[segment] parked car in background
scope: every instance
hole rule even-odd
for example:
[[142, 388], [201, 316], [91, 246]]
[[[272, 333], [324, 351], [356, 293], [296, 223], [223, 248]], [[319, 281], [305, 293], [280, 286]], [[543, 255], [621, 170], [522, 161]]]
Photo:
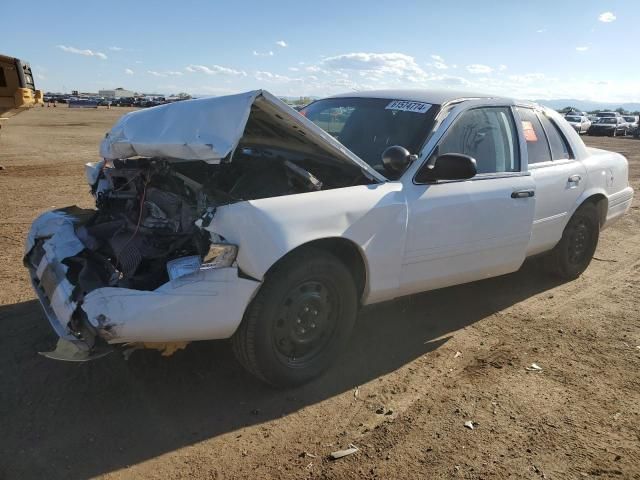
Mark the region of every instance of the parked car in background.
[[613, 111], [609, 112], [598, 112], [594, 115], [598, 118], [622, 117], [620, 116], [622, 115], [618, 112]]
[[566, 115], [565, 120], [575, 129], [578, 134], [586, 133], [591, 125], [592, 123], [586, 116]]
[[628, 131], [628, 133], [636, 132], [634, 131], [638, 128], [639, 122], [639, 117], [635, 115], [623, 115], [623, 117], [627, 123]]
[[231, 338], [238, 361], [259, 378], [274, 385], [298, 385], [322, 373], [348, 343], [359, 307], [421, 292], [506, 274], [518, 270], [527, 257], [542, 255], [549, 272], [566, 280], [576, 279], [589, 266], [601, 231], [629, 210], [634, 190], [629, 186], [627, 159], [618, 153], [589, 148], [558, 113], [529, 102], [451, 91], [388, 90], [351, 93], [312, 102], [299, 114], [270, 93], [260, 90], [236, 95], [179, 102], [129, 113], [117, 122], [101, 143], [99, 162], [86, 164], [86, 177], [96, 201], [96, 209], [68, 207], [46, 212], [34, 221], [27, 238], [24, 261], [46, 315], [60, 339], [52, 358], [80, 361], [97, 357], [116, 347], [172, 348], [173, 342]]
[[590, 126], [587, 132], [588, 135], [601, 136], [612, 136], [614, 137], [620, 135], [625, 136], [628, 132], [627, 122], [620, 116], [616, 117], [600, 117]]
[[573, 109], [575, 110], [570, 110], [564, 113], [564, 115], [565, 117], [570, 116], [583, 116], [587, 117], [588, 116], [587, 112], [584, 112], [580, 111]]

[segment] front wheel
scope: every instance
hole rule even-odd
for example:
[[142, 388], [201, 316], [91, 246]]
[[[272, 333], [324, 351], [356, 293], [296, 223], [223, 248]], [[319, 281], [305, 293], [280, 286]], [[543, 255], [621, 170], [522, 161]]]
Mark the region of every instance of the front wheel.
[[232, 338], [233, 349], [238, 360], [248, 371], [264, 381], [275, 386], [293, 386], [309, 381], [326, 370], [348, 341], [355, 322], [358, 302], [356, 288], [352, 277], [345, 265], [335, 256], [322, 250], [310, 248], [286, 256], [267, 276], [264, 283], [248, 308], [240, 326]]
[[569, 221], [564, 230], [561, 239], [551, 252], [546, 256], [545, 263], [548, 271], [565, 280], [572, 280], [578, 278], [588, 267], [595, 252], [599, 237], [599, 218], [596, 206], [592, 203], [585, 203], [579, 207]]

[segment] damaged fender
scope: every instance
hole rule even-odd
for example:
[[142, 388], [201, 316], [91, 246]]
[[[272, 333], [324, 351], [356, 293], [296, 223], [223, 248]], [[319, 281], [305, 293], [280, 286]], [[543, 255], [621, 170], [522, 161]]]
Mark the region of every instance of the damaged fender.
[[[408, 210], [401, 182], [389, 182], [382, 184], [360, 186], [281, 197], [269, 198], [236, 203], [219, 208], [211, 223], [205, 228], [240, 246], [237, 261], [242, 271], [254, 278], [263, 279], [268, 270], [282, 257], [296, 248], [312, 241], [330, 238], [341, 238], [349, 240], [357, 246], [365, 264], [367, 279], [362, 300], [363, 304], [390, 299], [397, 296], [405, 237]], [[380, 225], [388, 226], [381, 230]]]

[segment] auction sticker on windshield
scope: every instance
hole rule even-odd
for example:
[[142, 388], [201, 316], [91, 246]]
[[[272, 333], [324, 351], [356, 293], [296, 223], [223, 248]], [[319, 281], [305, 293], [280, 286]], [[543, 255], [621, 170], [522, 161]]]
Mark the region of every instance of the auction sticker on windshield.
[[424, 114], [428, 111], [431, 106], [431, 104], [420, 102], [409, 101], [403, 100], [393, 100], [384, 108], [390, 110], [395, 110], [411, 112]]

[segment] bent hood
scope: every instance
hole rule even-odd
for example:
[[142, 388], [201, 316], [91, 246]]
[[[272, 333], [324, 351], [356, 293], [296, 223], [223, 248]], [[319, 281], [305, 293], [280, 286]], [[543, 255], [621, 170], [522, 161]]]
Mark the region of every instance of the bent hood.
[[231, 160], [235, 149], [241, 143], [285, 148], [310, 153], [317, 152], [319, 148], [337, 160], [356, 166], [372, 179], [383, 182], [387, 179], [330, 135], [267, 91], [256, 90], [240, 94], [226, 96], [183, 101], [128, 113], [119, 120], [106, 135], [100, 146], [100, 155], [106, 159], [119, 159], [139, 156], [183, 160], [201, 160], [211, 164], [218, 164], [224, 159]]

